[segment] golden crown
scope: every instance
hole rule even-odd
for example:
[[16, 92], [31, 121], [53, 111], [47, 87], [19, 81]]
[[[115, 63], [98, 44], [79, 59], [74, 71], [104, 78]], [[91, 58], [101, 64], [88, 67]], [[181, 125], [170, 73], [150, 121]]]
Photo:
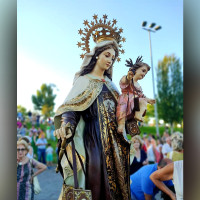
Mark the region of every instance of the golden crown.
[[[122, 48], [121, 42], [125, 42], [126, 40], [125, 38], [121, 38], [120, 34], [124, 31], [123, 30], [121, 27], [118, 31], [118, 28], [114, 25], [116, 25], [117, 21], [116, 19], [113, 19], [111, 23], [110, 19], [109, 21], [105, 21], [107, 20], [107, 14], [103, 15], [103, 19], [98, 19], [98, 15], [94, 15], [93, 17], [93, 21], [90, 22], [90, 23], [86, 20], [85, 19], [83, 25], [84, 23], [85, 27], [84, 30], [81, 29], [78, 31], [80, 35], [84, 35], [83, 36], [81, 39], [82, 41], [77, 43], [78, 47], [81, 47], [82, 45], [82, 49], [84, 53], [79, 56], [83, 59], [85, 54], [90, 52], [89, 44], [89, 40], [91, 36], [92, 35], [94, 42], [97, 43], [101, 42], [105, 40], [115, 40], [118, 44], [119, 48], [119, 52], [123, 54], [125, 53], [124, 49], [120, 49]], [[117, 59], [118, 63], [121, 60], [118, 56]]]

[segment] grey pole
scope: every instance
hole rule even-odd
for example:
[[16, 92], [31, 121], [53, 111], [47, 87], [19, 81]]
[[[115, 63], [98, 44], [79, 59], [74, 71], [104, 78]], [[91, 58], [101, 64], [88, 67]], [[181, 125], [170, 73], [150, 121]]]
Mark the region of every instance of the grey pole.
[[[148, 30], [149, 34], [150, 48], [151, 65], [152, 71], [151, 69], [152, 73], [152, 77], [153, 89], [153, 94], [155, 100], [156, 98], [155, 89], [154, 74], [153, 62], [152, 55], [152, 50], [151, 41], [151, 37], [150, 32], [152, 31]], [[154, 110], [156, 122], [156, 135], [159, 136], [159, 132], [158, 121], [157, 106], [157, 102], [155, 102], [154, 106]]]

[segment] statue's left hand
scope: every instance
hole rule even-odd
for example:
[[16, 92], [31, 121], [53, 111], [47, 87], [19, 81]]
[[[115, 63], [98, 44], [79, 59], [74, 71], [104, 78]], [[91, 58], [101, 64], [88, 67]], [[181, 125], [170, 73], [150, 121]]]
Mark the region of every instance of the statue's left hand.
[[62, 141], [65, 137], [67, 139], [72, 136], [71, 125], [69, 121], [67, 124], [62, 124], [60, 128], [54, 131], [54, 136], [58, 138], [59, 140], [61, 137]]

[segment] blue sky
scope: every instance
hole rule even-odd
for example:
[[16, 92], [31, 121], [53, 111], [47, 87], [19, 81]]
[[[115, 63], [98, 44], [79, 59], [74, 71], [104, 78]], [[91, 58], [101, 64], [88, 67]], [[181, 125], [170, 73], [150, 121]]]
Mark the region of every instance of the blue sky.
[[[119, 89], [119, 81], [122, 76], [127, 73], [128, 68], [125, 65], [125, 60], [129, 58], [136, 59], [138, 55], [143, 55], [143, 61], [151, 65], [149, 42], [148, 32], [142, 29], [141, 25], [143, 21], [152, 22], [162, 26], [161, 30], [151, 34], [153, 61], [154, 68], [156, 68], [158, 61], [162, 60], [165, 55], [170, 55], [174, 54], [183, 64], [183, 0], [103, 0], [99, 1], [85, 0], [76, 0], [72, 1], [66, 0], [61, 0], [57, 1], [53, 0], [44, 1], [38, 0], [17, 0], [17, 43], [18, 48], [17, 75], [17, 104], [33, 110], [31, 95], [36, 94], [36, 90], [44, 83], [48, 84], [52, 83], [56, 85], [55, 93], [57, 93], [55, 109], [63, 102], [72, 85], [74, 75], [80, 68], [82, 61], [79, 55], [83, 52], [76, 45], [80, 40], [79, 29], [84, 27], [83, 20], [93, 21], [92, 15], [97, 14], [101, 19], [104, 14], [108, 14], [108, 20], [117, 19], [117, 27], [124, 30], [122, 36], [126, 38], [126, 42], [122, 44], [126, 54], [121, 55], [121, 62], [114, 64], [113, 81]], [[150, 71], [144, 79], [139, 82], [143, 89], [145, 95], [153, 99], [152, 72]]]

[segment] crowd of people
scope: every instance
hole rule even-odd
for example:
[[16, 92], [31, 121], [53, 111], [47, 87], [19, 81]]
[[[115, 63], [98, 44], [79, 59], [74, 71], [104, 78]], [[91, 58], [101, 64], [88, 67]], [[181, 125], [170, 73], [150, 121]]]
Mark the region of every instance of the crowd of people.
[[[28, 121], [22, 120], [26, 118], [22, 117], [17, 119], [17, 140], [20, 138], [25, 138], [27, 143], [28, 143], [30, 148], [28, 153], [28, 157], [38, 159], [38, 161], [48, 165], [49, 167], [52, 165], [53, 159], [53, 152], [57, 153], [56, 152], [57, 149], [53, 149], [50, 142], [49, 144], [48, 141], [55, 141], [56, 139], [53, 134], [54, 130], [55, 130], [53, 121], [49, 119], [46, 122], [41, 120], [41, 122], [36, 125], [34, 125], [33, 120], [30, 120], [30, 117]], [[28, 129], [26, 124], [28, 123], [33, 125]], [[45, 128], [41, 128], [40, 124], [45, 125]]]
[[55, 148], [52, 147], [51, 143], [56, 140], [53, 134], [55, 128], [52, 119], [36, 121], [35, 118], [31, 116], [29, 111], [27, 116], [18, 113], [17, 124], [17, 199], [19, 200], [23, 199], [24, 200], [34, 199], [34, 191], [33, 178], [47, 169], [45, 168], [51, 169], [53, 165], [54, 155], [56, 155], [56, 162], [58, 157], [57, 154], [57, 147]]
[[[152, 199], [158, 193], [159, 189], [163, 191], [163, 197], [168, 196], [164, 199], [170, 198], [175, 200], [175, 194], [179, 195], [176, 182], [179, 184], [179, 191], [181, 191], [180, 182], [182, 179], [181, 173], [183, 168], [179, 161], [183, 161], [183, 134], [179, 132], [175, 132], [171, 136], [166, 132], [164, 132], [162, 137], [158, 138], [151, 134], [144, 133], [142, 137], [138, 135], [131, 138], [131, 149], [134, 154], [130, 164], [130, 176], [131, 182], [130, 186], [131, 194], [131, 199]], [[53, 152], [58, 150], [57, 149], [53, 149], [50, 143], [46, 139], [55, 141], [55, 138], [51, 132], [54, 131], [54, 127], [52, 128], [53, 123], [46, 123], [46, 132], [36, 125], [32, 125], [30, 129], [27, 129], [24, 121], [18, 119], [17, 124], [17, 188], [18, 190], [17, 197], [25, 197], [25, 199], [33, 199], [34, 194], [32, 181], [33, 177], [44, 171], [47, 167], [50, 168], [53, 164]], [[167, 178], [163, 174], [168, 172], [169, 171]], [[174, 179], [174, 185], [171, 180]], [[173, 174], [175, 170], [176, 175]], [[162, 178], [164, 176], [166, 180]], [[30, 182], [26, 181], [30, 179]], [[177, 171], [177, 166], [179, 167]]]
[[183, 199], [183, 134], [179, 132], [174, 132], [171, 136], [166, 132], [164, 132], [162, 137], [156, 139], [153, 135], [149, 134], [143, 134], [142, 139], [139, 135], [135, 136], [131, 139], [132, 145], [132, 149], [134, 149], [134, 158], [131, 164], [130, 168], [131, 188], [131, 200], [140, 200], [153, 199], [160, 189], [162, 192], [162, 197], [164, 200], [171, 199]]

